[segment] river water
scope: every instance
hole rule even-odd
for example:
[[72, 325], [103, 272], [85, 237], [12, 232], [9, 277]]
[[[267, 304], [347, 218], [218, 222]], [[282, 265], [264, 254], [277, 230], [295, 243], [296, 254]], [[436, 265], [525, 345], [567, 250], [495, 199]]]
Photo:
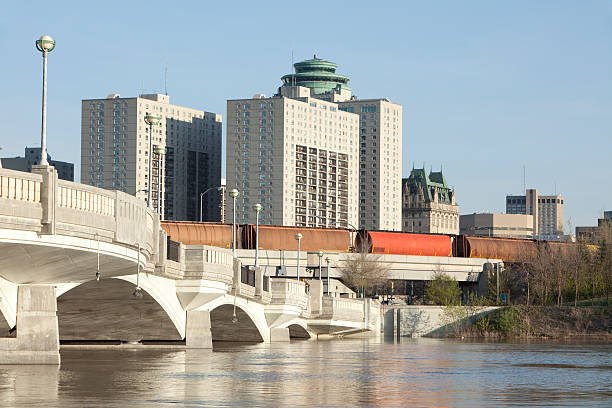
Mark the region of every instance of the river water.
[[490, 343], [428, 339], [406, 339], [398, 343], [345, 339], [325, 341], [301, 341], [288, 344], [263, 344], [215, 343], [215, 350], [153, 349], [149, 346], [130, 348], [119, 346], [104, 348], [63, 347], [61, 351], [62, 366], [0, 366], [0, 407], [34, 406], [55, 407], [151, 407], [252, 406], [270, 407], [329, 406], [442, 407], [561, 406], [612, 407], [612, 345], [598, 344], [522, 343]]

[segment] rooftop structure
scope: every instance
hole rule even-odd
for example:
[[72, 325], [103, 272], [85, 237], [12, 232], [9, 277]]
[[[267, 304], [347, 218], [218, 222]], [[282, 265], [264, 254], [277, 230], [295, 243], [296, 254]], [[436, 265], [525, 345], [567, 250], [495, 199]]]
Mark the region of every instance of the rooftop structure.
[[[284, 87], [304, 87], [310, 89], [311, 96], [334, 102], [339, 102], [339, 96], [343, 101], [351, 98], [351, 88], [348, 86], [349, 78], [335, 73], [338, 65], [329, 61], [318, 58], [315, 53], [313, 59], [305, 60], [294, 64], [295, 73], [285, 75], [281, 78]], [[279, 88], [279, 94], [283, 93]]]

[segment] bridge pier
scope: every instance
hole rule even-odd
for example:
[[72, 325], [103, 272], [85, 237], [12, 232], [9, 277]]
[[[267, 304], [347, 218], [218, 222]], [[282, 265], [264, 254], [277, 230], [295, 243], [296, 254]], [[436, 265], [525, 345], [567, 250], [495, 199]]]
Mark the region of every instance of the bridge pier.
[[290, 331], [288, 327], [286, 328], [271, 328], [270, 331], [270, 342], [272, 343], [285, 342], [289, 342], [290, 340]]
[[212, 349], [212, 340], [211, 323], [210, 310], [194, 310], [192, 311], [187, 311], [186, 328], [186, 348], [191, 349]]
[[0, 364], [60, 364], [59, 343], [59, 334], [57, 313], [57, 305], [54, 286], [40, 285], [19, 285], [17, 297], [17, 338], [0, 338]]

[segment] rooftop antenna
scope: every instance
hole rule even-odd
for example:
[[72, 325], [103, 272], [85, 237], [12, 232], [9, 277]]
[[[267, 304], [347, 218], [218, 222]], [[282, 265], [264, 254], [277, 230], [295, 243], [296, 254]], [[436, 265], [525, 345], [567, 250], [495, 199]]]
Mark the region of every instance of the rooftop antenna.
[[167, 64], [164, 69], [164, 88], [166, 97], [168, 95], [167, 86], [167, 73], [168, 69], [167, 68]]
[[294, 51], [292, 48], [291, 53], [291, 71], [294, 75], [292, 77], [292, 86], [295, 86], [295, 79], [296, 81], [295, 74], [294, 57]]
[[526, 192], [526, 167], [527, 166], [523, 165], [523, 192]]
[[554, 194], [556, 197], [557, 193], [557, 183], [555, 180], [554, 185]]

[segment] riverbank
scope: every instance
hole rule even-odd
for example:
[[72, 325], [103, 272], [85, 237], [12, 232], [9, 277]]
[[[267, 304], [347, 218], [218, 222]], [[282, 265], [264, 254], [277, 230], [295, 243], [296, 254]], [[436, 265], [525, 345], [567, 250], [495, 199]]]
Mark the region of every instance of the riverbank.
[[448, 336], [451, 337], [510, 338], [542, 338], [559, 339], [575, 337], [582, 337], [595, 338], [612, 342], [612, 306], [589, 306], [583, 307], [561, 306], [532, 306], [518, 305], [501, 308], [479, 318], [473, 323], [463, 327]]

